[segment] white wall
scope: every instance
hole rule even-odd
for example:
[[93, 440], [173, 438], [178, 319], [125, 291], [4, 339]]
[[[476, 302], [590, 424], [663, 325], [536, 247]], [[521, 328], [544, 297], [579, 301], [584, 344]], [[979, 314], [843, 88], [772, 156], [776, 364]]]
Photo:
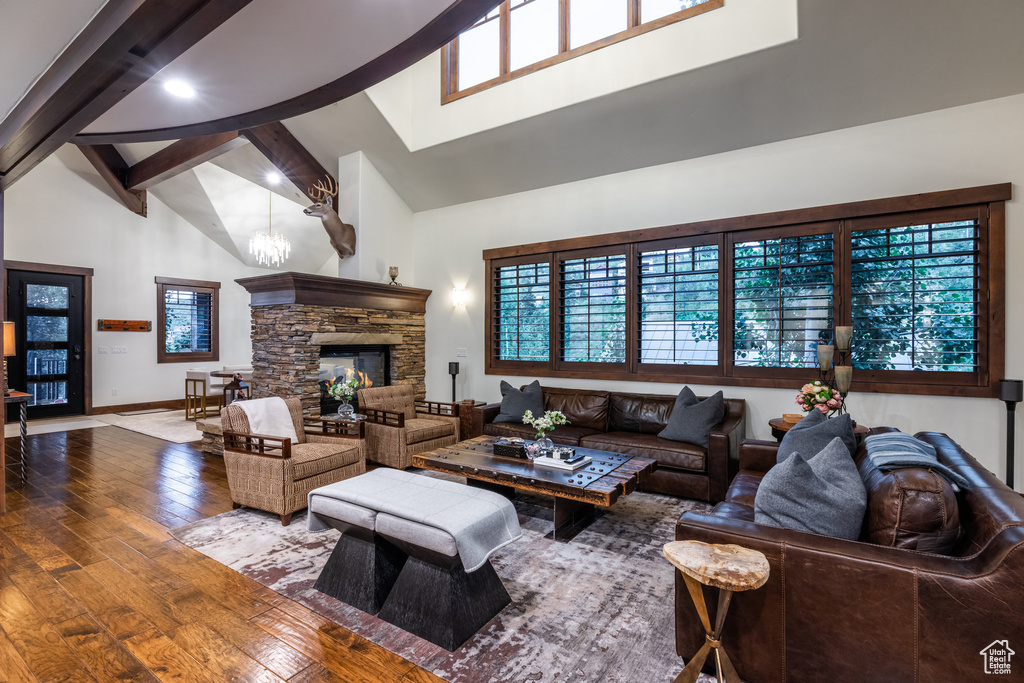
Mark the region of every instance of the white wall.
[[799, 38], [797, 0], [729, 0], [723, 7], [631, 38], [532, 73], [441, 106], [438, 86], [442, 62], [438, 51], [391, 78], [366, 90], [371, 100], [412, 152], [660, 79], [787, 43]]
[[387, 272], [390, 266], [399, 266], [399, 281], [408, 286], [414, 286], [413, 215], [410, 209], [361, 151], [339, 158], [339, 206], [344, 207], [344, 219], [351, 222], [356, 231], [357, 239], [356, 253], [351, 257], [338, 261], [338, 277], [375, 282], [391, 282]]
[[[185, 369], [192, 367], [218, 369], [223, 365], [238, 365], [251, 363], [250, 321], [247, 292], [233, 280], [267, 273], [271, 271], [246, 267], [149, 193], [147, 219], [132, 214], [98, 186], [99, 176], [88, 179], [68, 168], [57, 156], [52, 156], [19, 181], [5, 195], [4, 257], [9, 260], [94, 268], [92, 320], [86, 322], [93, 334], [93, 403], [96, 407], [183, 398]], [[157, 364], [157, 333], [97, 332], [95, 319], [138, 319], [156, 321], [156, 276], [220, 281], [220, 362]], [[98, 347], [127, 346], [127, 355], [99, 354]]]
[[[499, 376], [483, 375], [484, 275], [482, 249], [563, 238], [1013, 181], [1017, 192], [1024, 181], [1024, 100], [1023, 95], [793, 140], [415, 214], [417, 286], [433, 289], [427, 312], [427, 397], [442, 401], [450, 392], [447, 361], [462, 360], [458, 398], [499, 399]], [[1004, 407], [998, 400], [853, 393], [848, 404], [858, 423], [894, 426], [906, 431], [945, 430], [995, 473], [1003, 473]], [[1013, 265], [1024, 252], [1020, 227], [1024, 220], [1024, 206], [1016, 199], [1007, 204], [1007, 340], [1017, 339], [1024, 333], [1024, 304], [1016, 293], [1024, 291], [1024, 270]], [[750, 436], [769, 439], [768, 419], [794, 410], [795, 385], [777, 389], [722, 387], [727, 395], [748, 400]], [[551, 385], [669, 393], [678, 391], [678, 385], [545, 379]], [[1024, 358], [1011, 351], [1006, 360], [1006, 377], [1024, 377]], [[465, 310], [453, 310], [450, 294], [453, 286], [467, 286], [468, 302]], [[456, 347], [468, 348], [468, 358], [456, 358]], [[701, 387], [697, 393], [710, 393], [719, 387]], [[507, 378], [514, 384], [531, 378]]]

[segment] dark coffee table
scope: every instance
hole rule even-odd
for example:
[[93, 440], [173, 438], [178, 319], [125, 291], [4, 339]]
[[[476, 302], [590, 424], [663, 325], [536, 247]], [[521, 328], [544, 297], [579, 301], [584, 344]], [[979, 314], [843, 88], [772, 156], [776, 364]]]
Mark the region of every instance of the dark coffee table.
[[468, 484], [495, 490], [510, 497], [519, 489], [554, 497], [554, 529], [547, 537], [566, 542], [600, 515], [595, 506], [610, 507], [621, 497], [634, 491], [638, 484], [656, 468], [656, 461], [635, 456], [577, 447], [576, 452], [592, 457], [593, 463], [574, 471], [562, 470], [535, 464], [530, 460], [494, 455], [493, 446], [498, 437], [482, 436], [413, 456], [413, 466], [466, 477]]

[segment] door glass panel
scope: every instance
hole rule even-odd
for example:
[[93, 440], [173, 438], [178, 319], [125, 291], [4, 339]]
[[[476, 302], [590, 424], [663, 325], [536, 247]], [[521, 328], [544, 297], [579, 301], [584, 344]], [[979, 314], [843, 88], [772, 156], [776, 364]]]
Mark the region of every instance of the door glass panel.
[[55, 349], [37, 350], [29, 349], [27, 353], [27, 374], [31, 377], [43, 375], [67, 375], [67, 361], [68, 351], [64, 349]]
[[53, 381], [49, 382], [28, 382], [28, 391], [33, 397], [28, 404], [30, 406], [62, 404], [67, 403], [66, 388], [66, 381]]
[[49, 285], [28, 284], [26, 287], [26, 305], [30, 308], [39, 308], [65, 310], [69, 308], [69, 289], [63, 286]]
[[31, 342], [68, 342], [68, 319], [64, 317], [40, 316], [27, 316], [27, 340], [31, 345]]

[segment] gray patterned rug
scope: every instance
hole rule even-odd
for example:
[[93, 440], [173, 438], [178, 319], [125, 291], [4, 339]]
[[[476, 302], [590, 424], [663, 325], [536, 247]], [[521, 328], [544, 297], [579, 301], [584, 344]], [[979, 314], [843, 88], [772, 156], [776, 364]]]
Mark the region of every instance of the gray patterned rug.
[[497, 681], [602, 681], [610, 683], [669, 682], [681, 671], [682, 662], [674, 651], [673, 572], [660, 548], [674, 537], [674, 522], [684, 511], [709, 509], [705, 503], [637, 492], [624, 498], [568, 544], [544, 539], [551, 526], [550, 499], [527, 497], [514, 501], [524, 533], [522, 539], [492, 555], [492, 562], [513, 602], [454, 654], [316, 591], [312, 586], [336, 542], [338, 532], [309, 533], [302, 515], [285, 528], [275, 516], [243, 508], [172, 530], [173, 535], [187, 545], [453, 683]]

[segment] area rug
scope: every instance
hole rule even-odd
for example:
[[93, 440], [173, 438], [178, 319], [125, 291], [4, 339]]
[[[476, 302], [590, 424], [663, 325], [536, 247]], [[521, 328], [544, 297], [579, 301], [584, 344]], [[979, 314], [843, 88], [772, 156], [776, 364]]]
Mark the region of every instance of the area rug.
[[637, 492], [624, 498], [567, 544], [544, 539], [552, 524], [551, 500], [529, 496], [515, 501], [524, 537], [492, 555], [492, 563], [513, 602], [454, 654], [316, 591], [312, 586], [338, 538], [338, 532], [308, 533], [304, 516], [297, 516], [289, 527], [282, 527], [277, 516], [246, 509], [236, 510], [175, 529], [171, 533], [182, 542], [452, 683], [479, 683], [491, 681], [598, 681], [617, 683], [671, 681], [681, 671], [683, 662], [674, 652], [673, 570], [660, 550], [664, 543], [674, 539], [674, 522], [685, 511], [710, 509], [705, 503]]
[[184, 443], [201, 440], [202, 432], [198, 431], [195, 422], [185, 420], [185, 410], [174, 411], [125, 416], [118, 414], [95, 415], [95, 419], [105, 423], [175, 443]]

